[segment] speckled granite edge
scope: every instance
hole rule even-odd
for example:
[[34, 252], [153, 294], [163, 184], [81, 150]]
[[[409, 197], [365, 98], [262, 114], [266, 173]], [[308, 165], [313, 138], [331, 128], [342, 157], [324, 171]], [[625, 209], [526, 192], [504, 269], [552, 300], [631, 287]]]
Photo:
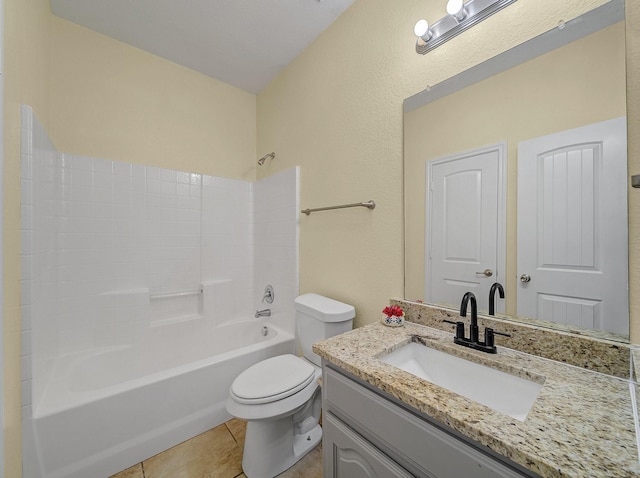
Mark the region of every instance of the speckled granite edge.
[[[483, 316], [478, 316], [478, 323], [482, 330], [488, 326], [498, 331], [511, 334], [511, 337], [496, 336], [496, 344], [527, 353], [626, 379], [630, 378], [631, 362], [631, 346], [627, 344], [560, 331], [521, 323]], [[406, 314], [404, 320], [453, 333], [454, 325], [443, 322], [443, 319], [456, 321], [461, 320], [466, 322], [468, 331], [469, 318], [462, 317], [452, 310], [400, 299], [391, 299], [390, 304], [401, 306]]]
[[[326, 360], [398, 399], [417, 410], [546, 478], [604, 478], [640, 476], [633, 410], [628, 381], [502, 347], [495, 356], [453, 345], [451, 333], [407, 322], [404, 327], [388, 328], [376, 322], [315, 344], [312, 349]], [[519, 375], [544, 379], [544, 384], [526, 420], [519, 421], [383, 362], [378, 359], [412, 340], [415, 335], [423, 337], [427, 346]]]
[[631, 345], [631, 379], [635, 381], [640, 383], [640, 345]]

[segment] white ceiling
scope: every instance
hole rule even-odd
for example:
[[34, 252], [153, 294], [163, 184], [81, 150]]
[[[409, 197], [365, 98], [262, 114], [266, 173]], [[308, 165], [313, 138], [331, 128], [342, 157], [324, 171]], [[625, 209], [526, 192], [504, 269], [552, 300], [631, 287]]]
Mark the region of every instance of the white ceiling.
[[354, 0], [50, 0], [52, 11], [56, 15], [108, 36], [253, 93], [259, 92], [345, 10], [352, 4]]

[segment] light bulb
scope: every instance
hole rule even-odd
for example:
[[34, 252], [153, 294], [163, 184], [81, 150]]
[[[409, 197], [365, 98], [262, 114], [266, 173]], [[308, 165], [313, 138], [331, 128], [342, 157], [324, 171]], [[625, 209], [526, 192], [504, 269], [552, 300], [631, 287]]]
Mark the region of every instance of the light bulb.
[[415, 24], [414, 29], [414, 33], [425, 42], [431, 38], [431, 33], [429, 29], [429, 25], [427, 21], [422, 19]]
[[446, 7], [448, 14], [452, 16], [459, 21], [463, 20], [467, 14], [466, 10], [464, 6], [464, 0], [449, 0]]

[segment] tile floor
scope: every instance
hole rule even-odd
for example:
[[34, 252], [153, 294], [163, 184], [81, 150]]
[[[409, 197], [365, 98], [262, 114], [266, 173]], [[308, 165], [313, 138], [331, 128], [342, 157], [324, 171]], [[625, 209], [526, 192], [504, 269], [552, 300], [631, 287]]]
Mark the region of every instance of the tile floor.
[[[234, 418], [226, 423], [171, 448], [115, 475], [110, 478], [246, 478], [241, 467], [242, 455], [246, 425], [245, 421]], [[321, 444], [294, 466], [281, 474], [279, 478], [322, 478]]]

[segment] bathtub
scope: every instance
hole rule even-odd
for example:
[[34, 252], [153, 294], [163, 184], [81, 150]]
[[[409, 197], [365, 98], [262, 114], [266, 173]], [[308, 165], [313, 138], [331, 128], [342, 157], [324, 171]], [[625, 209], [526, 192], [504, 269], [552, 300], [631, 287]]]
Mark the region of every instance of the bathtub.
[[105, 348], [58, 359], [40, 404], [35, 408], [28, 432], [33, 443], [33, 457], [25, 457], [25, 478], [70, 478], [107, 477], [226, 421], [230, 418], [224, 406], [231, 382], [240, 372], [256, 362], [275, 355], [294, 352], [294, 336], [260, 321], [247, 321], [207, 329], [197, 327], [162, 327], [151, 331], [143, 341], [135, 346]]

